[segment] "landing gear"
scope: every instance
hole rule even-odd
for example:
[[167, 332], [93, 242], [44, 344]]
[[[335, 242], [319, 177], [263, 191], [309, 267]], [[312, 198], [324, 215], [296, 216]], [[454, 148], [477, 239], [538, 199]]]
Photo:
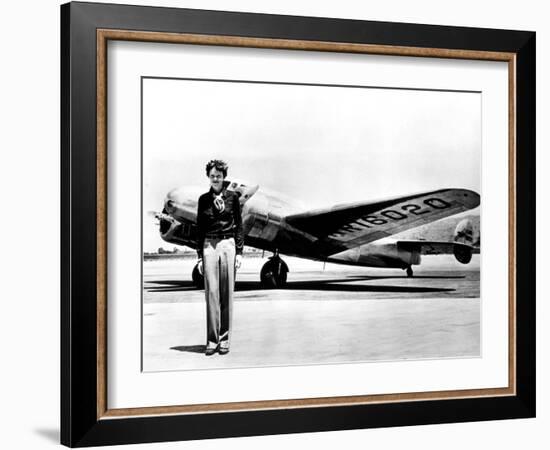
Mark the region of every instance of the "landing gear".
[[411, 266], [408, 266], [406, 269], [407, 278], [408, 277], [413, 277], [413, 270]]
[[266, 288], [282, 288], [285, 286], [287, 279], [288, 267], [284, 261], [279, 256], [278, 251], [276, 251], [274, 255], [268, 259], [268, 260], [261, 269], [260, 276], [262, 286]]
[[198, 268], [198, 264], [196, 264], [192, 272], [192, 279], [195, 286], [199, 289], [203, 289], [204, 287], [204, 276], [199, 272]]

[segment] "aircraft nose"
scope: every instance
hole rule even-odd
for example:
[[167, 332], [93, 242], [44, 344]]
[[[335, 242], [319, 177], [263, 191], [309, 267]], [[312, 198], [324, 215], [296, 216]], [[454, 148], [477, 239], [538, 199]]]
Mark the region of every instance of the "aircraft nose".
[[164, 207], [166, 212], [178, 218], [193, 221], [196, 216], [198, 198], [200, 195], [200, 189], [195, 187], [187, 186], [183, 186], [170, 190], [166, 195], [164, 202]]
[[167, 212], [171, 213], [175, 212], [175, 210], [179, 205], [180, 201], [181, 202], [182, 197], [179, 187], [168, 192], [164, 201], [164, 206], [167, 211]]

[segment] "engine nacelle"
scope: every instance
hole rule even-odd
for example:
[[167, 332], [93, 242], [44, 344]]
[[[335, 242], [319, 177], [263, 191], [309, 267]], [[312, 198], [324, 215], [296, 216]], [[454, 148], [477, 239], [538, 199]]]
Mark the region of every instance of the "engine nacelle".
[[166, 213], [166, 207], [162, 213], [157, 213], [156, 216], [159, 221], [159, 230], [161, 238], [165, 241], [173, 244], [192, 246], [196, 239], [196, 226], [188, 223], [182, 223]]

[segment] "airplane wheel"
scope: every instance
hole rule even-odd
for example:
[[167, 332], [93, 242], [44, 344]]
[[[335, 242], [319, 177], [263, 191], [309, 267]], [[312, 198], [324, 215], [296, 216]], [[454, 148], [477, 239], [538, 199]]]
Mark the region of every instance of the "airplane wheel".
[[408, 266], [406, 269], [407, 277], [412, 277], [413, 275], [413, 270], [411, 266]]
[[260, 275], [261, 283], [263, 287], [272, 289], [277, 288], [282, 288], [286, 285], [288, 268], [287, 268], [285, 263], [279, 258], [272, 258], [267, 262], [265, 263], [261, 270]]
[[204, 276], [200, 274], [200, 273], [198, 269], [198, 264], [196, 264], [192, 272], [192, 279], [195, 286], [199, 289], [204, 289]]

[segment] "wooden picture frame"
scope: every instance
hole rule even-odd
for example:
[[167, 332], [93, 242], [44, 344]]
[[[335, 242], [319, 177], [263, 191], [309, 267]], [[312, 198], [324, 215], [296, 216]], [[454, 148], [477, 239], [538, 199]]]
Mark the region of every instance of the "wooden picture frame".
[[[61, 382], [61, 443], [70, 447], [320, 431], [422, 424], [535, 417], [535, 34], [531, 32], [242, 13], [84, 3], [61, 5]], [[505, 61], [509, 71], [509, 225], [509, 383], [507, 388], [275, 400], [143, 408], [109, 409], [107, 402], [106, 324], [107, 228], [107, 123], [106, 110], [107, 88], [107, 43], [116, 40], [332, 52]]]

